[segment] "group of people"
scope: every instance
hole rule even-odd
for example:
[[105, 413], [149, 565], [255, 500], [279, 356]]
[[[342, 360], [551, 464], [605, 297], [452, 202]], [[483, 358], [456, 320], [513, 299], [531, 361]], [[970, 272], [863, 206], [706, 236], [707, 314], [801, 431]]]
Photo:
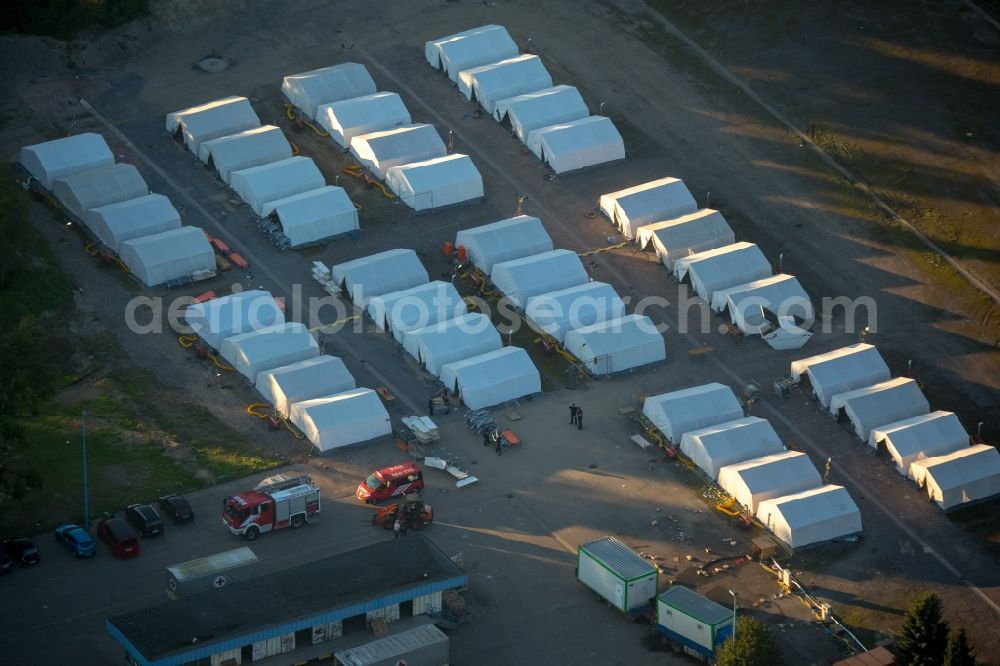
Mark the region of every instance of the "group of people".
[[570, 425], [577, 425], [578, 429], [582, 429], [583, 410], [573, 402], [569, 407], [570, 413]]
[[409, 525], [409, 520], [405, 518], [402, 521], [398, 513], [393, 526], [394, 532], [394, 538], [398, 538], [402, 536], [406, 537]]

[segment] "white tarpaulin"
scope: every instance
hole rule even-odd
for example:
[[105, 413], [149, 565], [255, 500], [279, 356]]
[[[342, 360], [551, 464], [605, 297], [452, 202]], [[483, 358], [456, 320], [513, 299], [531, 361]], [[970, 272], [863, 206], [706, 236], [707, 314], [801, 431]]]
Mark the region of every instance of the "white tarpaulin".
[[470, 158], [463, 154], [452, 154], [445, 157], [389, 168], [386, 177], [386, 183], [404, 204], [415, 210], [426, 210], [448, 206], [485, 197], [482, 176]]
[[788, 451], [747, 460], [722, 467], [719, 472], [718, 483], [723, 490], [735, 499], [753, 515], [762, 501], [816, 488], [822, 485], [822, 480], [816, 468], [805, 453], [793, 451]]
[[496, 109], [497, 102], [519, 95], [552, 87], [552, 80], [538, 55], [524, 54], [503, 60], [461, 71], [458, 78], [458, 86], [461, 93], [470, 101], [477, 101], [491, 116]]
[[366, 441], [391, 434], [392, 428], [390, 417], [376, 392], [367, 388], [358, 388], [330, 396], [318, 398], [292, 404], [290, 411], [290, 420], [322, 454], [336, 448]]
[[875, 384], [890, 379], [890, 371], [875, 347], [864, 343], [859, 343], [822, 354], [791, 362], [789, 375], [798, 382], [803, 374], [808, 377], [813, 393], [824, 407], [829, 407], [833, 395]]
[[553, 250], [552, 240], [537, 217], [520, 215], [515, 217], [457, 232], [455, 247], [461, 246], [465, 248], [472, 263], [489, 276], [494, 264]]
[[673, 443], [679, 443], [685, 433], [743, 418], [743, 409], [732, 390], [727, 386], [717, 383], [710, 383], [703, 385], [653, 396], [646, 397], [643, 404], [643, 415]]
[[675, 278], [680, 282], [689, 274], [694, 292], [710, 304], [714, 291], [755, 281], [772, 275], [772, 267], [756, 244], [740, 242], [674, 260], [673, 270]]
[[480, 313], [467, 313], [450, 320], [442, 321], [403, 334], [403, 348], [422, 364], [432, 374], [438, 376], [443, 365], [500, 349], [503, 345], [498, 331], [493, 326], [489, 317]]
[[471, 409], [480, 409], [541, 392], [540, 376], [526, 351], [517, 347], [504, 348], [443, 366], [440, 377], [446, 387], [458, 393], [467, 407]]
[[282, 84], [282, 92], [288, 100], [310, 118], [317, 119], [317, 110], [320, 105], [376, 93], [376, 85], [364, 66], [356, 63], [342, 63], [336, 65], [284, 77]]
[[147, 286], [151, 287], [175, 281], [182, 281], [192, 278], [197, 274], [214, 275], [216, 266], [214, 253], [203, 230], [197, 227], [185, 226], [167, 231], [124, 241], [119, 245], [119, 257], [128, 269]]
[[148, 195], [92, 209], [86, 212], [84, 220], [85, 224], [100, 241], [114, 252], [118, 253], [120, 244], [124, 241], [175, 229], [181, 227], [181, 217], [167, 197], [157, 194]]
[[390, 332], [398, 342], [402, 342], [404, 334], [443, 321], [447, 321], [463, 315], [467, 312], [467, 306], [452, 283], [440, 281], [434, 281], [411, 288], [392, 292], [369, 299], [367, 307], [368, 314], [380, 329]]
[[783, 497], [763, 500], [758, 507], [756, 516], [776, 537], [794, 549], [858, 534], [862, 531], [860, 511], [848, 492], [843, 486], [828, 485]]
[[575, 329], [566, 333], [564, 347], [579, 360], [587, 370], [596, 375], [602, 375], [620, 372], [644, 365], [661, 361], [666, 359], [664, 338], [650, 318], [642, 315], [633, 314]]
[[410, 288], [427, 283], [429, 279], [428, 273], [413, 250], [405, 249], [394, 249], [331, 266], [331, 275], [336, 285], [341, 286], [354, 303], [363, 308], [367, 306], [368, 300], [376, 296]]
[[218, 349], [223, 339], [243, 333], [285, 323], [284, 314], [270, 292], [257, 290], [239, 292], [188, 306], [185, 312], [185, 319], [188, 326], [213, 349]]
[[558, 85], [553, 87], [543, 89], [499, 100], [496, 104], [493, 116], [500, 123], [509, 122], [512, 132], [523, 142], [527, 142], [529, 134], [532, 130], [589, 117], [589, 111], [581, 95], [575, 87], [566, 85]]
[[261, 126], [260, 120], [245, 97], [228, 97], [168, 114], [166, 118], [166, 130], [182, 140], [192, 153], [199, 155], [201, 143], [207, 141]]
[[355, 136], [351, 141], [350, 152], [363, 166], [380, 179], [385, 179], [389, 168], [443, 157], [448, 154], [447, 148], [434, 126], [429, 124], [414, 124]]
[[326, 185], [325, 179], [311, 158], [295, 156], [281, 161], [232, 172], [230, 179], [230, 187], [260, 216], [269, 215], [274, 209], [267, 204], [301, 193], [321, 188]]
[[573, 251], [559, 249], [494, 264], [490, 277], [494, 285], [509, 298], [512, 303], [519, 308], [524, 308], [530, 298], [534, 296], [575, 286], [588, 282], [589, 278], [578, 255]]
[[277, 413], [287, 417], [292, 404], [325, 396], [329, 396], [356, 388], [355, 380], [340, 358], [327, 355], [323, 355], [264, 371], [258, 372], [255, 388], [268, 403], [272, 404]]
[[925, 488], [930, 499], [938, 504], [941, 509], [948, 511], [969, 503], [984, 500], [1000, 494], [1000, 454], [995, 447], [981, 444], [967, 447], [946, 455], [913, 461], [910, 468], [911, 475], [919, 487]]
[[321, 105], [318, 109], [316, 121], [330, 134], [332, 140], [344, 148], [349, 148], [353, 137], [412, 124], [411, 116], [398, 94], [393, 92], [379, 92], [371, 94]]
[[220, 178], [228, 184], [232, 172], [283, 160], [292, 157], [292, 148], [280, 128], [269, 125], [203, 142], [199, 150], [199, 159], [215, 169]]
[[768, 332], [774, 326], [769, 320], [768, 314], [784, 317], [794, 317], [805, 321], [807, 329], [815, 317], [814, 310], [807, 294], [795, 277], [787, 274], [780, 274], [756, 281], [719, 290], [713, 293], [711, 304], [712, 309], [717, 312], [728, 309], [731, 320], [743, 333], [748, 335]]
[[318, 344], [306, 326], [297, 322], [287, 322], [234, 335], [222, 340], [219, 349], [220, 355], [241, 374], [245, 376], [251, 383], [256, 383], [258, 373], [264, 371], [319, 356]]
[[874, 427], [869, 433], [868, 444], [873, 450], [883, 447], [895, 463], [897, 472], [904, 476], [910, 476], [910, 464], [916, 460], [945, 455], [969, 446], [969, 436], [954, 413], [945, 411], [936, 411]]
[[116, 164], [75, 173], [55, 179], [52, 189], [53, 196], [70, 212], [83, 222], [88, 210], [141, 197], [150, 193], [147, 184], [134, 166], [129, 164]]
[[460, 71], [518, 55], [518, 48], [504, 27], [491, 24], [475, 28], [429, 41], [425, 45], [425, 57], [430, 65], [436, 69], [442, 69], [452, 80], [457, 82]]
[[712, 479], [717, 480], [720, 468], [754, 458], [779, 453], [785, 450], [780, 438], [767, 420], [751, 416], [725, 422], [685, 433], [681, 439], [680, 449], [682, 453], [690, 459]]
[[856, 435], [863, 441], [867, 441], [872, 428], [885, 425], [892, 422], [929, 413], [929, 403], [913, 379], [900, 377], [866, 387], [833, 395], [829, 410], [836, 418], [842, 408], [854, 427]]
[[663, 264], [672, 272], [675, 261], [680, 258], [733, 244], [736, 236], [720, 212], [710, 209], [703, 209], [696, 212], [671, 219], [657, 222], [647, 223], [639, 228], [636, 234], [636, 240], [640, 248], [644, 249], [651, 245]]
[[281, 224], [283, 233], [289, 240], [291, 247], [296, 248], [357, 230], [359, 226], [357, 210], [343, 188], [334, 186], [325, 186], [318, 189], [307, 191], [269, 202], [268, 207], [273, 207], [272, 215], [276, 217]]
[[538, 158], [549, 165], [557, 174], [618, 160], [626, 159], [623, 139], [611, 120], [602, 116], [588, 116], [588, 117], [535, 129], [529, 133], [526, 145]]
[[602, 195], [599, 200], [599, 207], [612, 223], [622, 231], [626, 238], [635, 238], [639, 228], [657, 222], [673, 219], [686, 214], [695, 213], [698, 209], [697, 204], [682, 180], [670, 176]]
[[549, 292], [529, 298], [525, 307], [525, 315], [527, 322], [534, 330], [546, 333], [562, 343], [569, 331], [625, 316], [626, 312], [625, 304], [611, 285], [601, 282], [588, 282], [570, 288]]
[[92, 169], [109, 166], [115, 163], [114, 157], [103, 136], [93, 133], [83, 133], [29, 146], [23, 147], [20, 152], [19, 163], [47, 190], [51, 190], [55, 179]]

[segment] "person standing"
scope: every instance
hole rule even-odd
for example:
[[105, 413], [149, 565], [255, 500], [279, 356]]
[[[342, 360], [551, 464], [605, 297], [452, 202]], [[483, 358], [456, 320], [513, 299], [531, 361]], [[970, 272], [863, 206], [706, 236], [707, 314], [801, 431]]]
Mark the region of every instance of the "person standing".
[[404, 537], [407, 535], [408, 527], [409, 526], [408, 521], [408, 517], [403, 517], [403, 519], [399, 521], [400, 527], [400, 535]]
[[498, 456], [502, 456], [502, 436], [497, 435], [496, 440], [496, 449], [495, 449]]
[[582, 429], [582, 423], [583, 413], [582, 408], [576, 406], [576, 421], [578, 429]]
[[394, 533], [394, 539], [398, 539], [400, 535], [401, 527], [401, 523], [399, 519], [398, 514], [393, 525]]
[[573, 403], [569, 406], [570, 414], [570, 420], [569, 424], [572, 425], [576, 424], [577, 415], [578, 411], [578, 407]]
[[433, 398], [428, 399], [428, 416], [433, 416], [434, 414], [434, 405]]
[[484, 429], [483, 434], [483, 446], [489, 446], [490, 442], [490, 432], [488, 429]]

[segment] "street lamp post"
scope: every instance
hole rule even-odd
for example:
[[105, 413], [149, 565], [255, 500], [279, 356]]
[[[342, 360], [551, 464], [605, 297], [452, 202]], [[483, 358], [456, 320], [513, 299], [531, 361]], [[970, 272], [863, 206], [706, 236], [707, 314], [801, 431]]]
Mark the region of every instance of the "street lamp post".
[[88, 485], [87, 462], [86, 422], [87, 412], [82, 410], [82, 438], [83, 460], [83, 503], [84, 505], [83, 526], [85, 530], [89, 529], [89, 504]]
[[732, 590], [728, 590], [729, 594], [733, 597], [733, 624], [732, 635], [734, 643], [736, 639], [736, 622], [737, 602], [737, 598], [738, 594]]

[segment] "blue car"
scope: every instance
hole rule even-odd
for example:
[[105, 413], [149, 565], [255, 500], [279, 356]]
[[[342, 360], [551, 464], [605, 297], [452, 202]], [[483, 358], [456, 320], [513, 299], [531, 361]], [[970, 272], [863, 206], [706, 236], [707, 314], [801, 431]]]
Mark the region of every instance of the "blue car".
[[92, 557], [96, 552], [96, 544], [85, 530], [74, 524], [61, 525], [55, 529], [55, 535], [56, 539], [72, 552], [76, 557]]

